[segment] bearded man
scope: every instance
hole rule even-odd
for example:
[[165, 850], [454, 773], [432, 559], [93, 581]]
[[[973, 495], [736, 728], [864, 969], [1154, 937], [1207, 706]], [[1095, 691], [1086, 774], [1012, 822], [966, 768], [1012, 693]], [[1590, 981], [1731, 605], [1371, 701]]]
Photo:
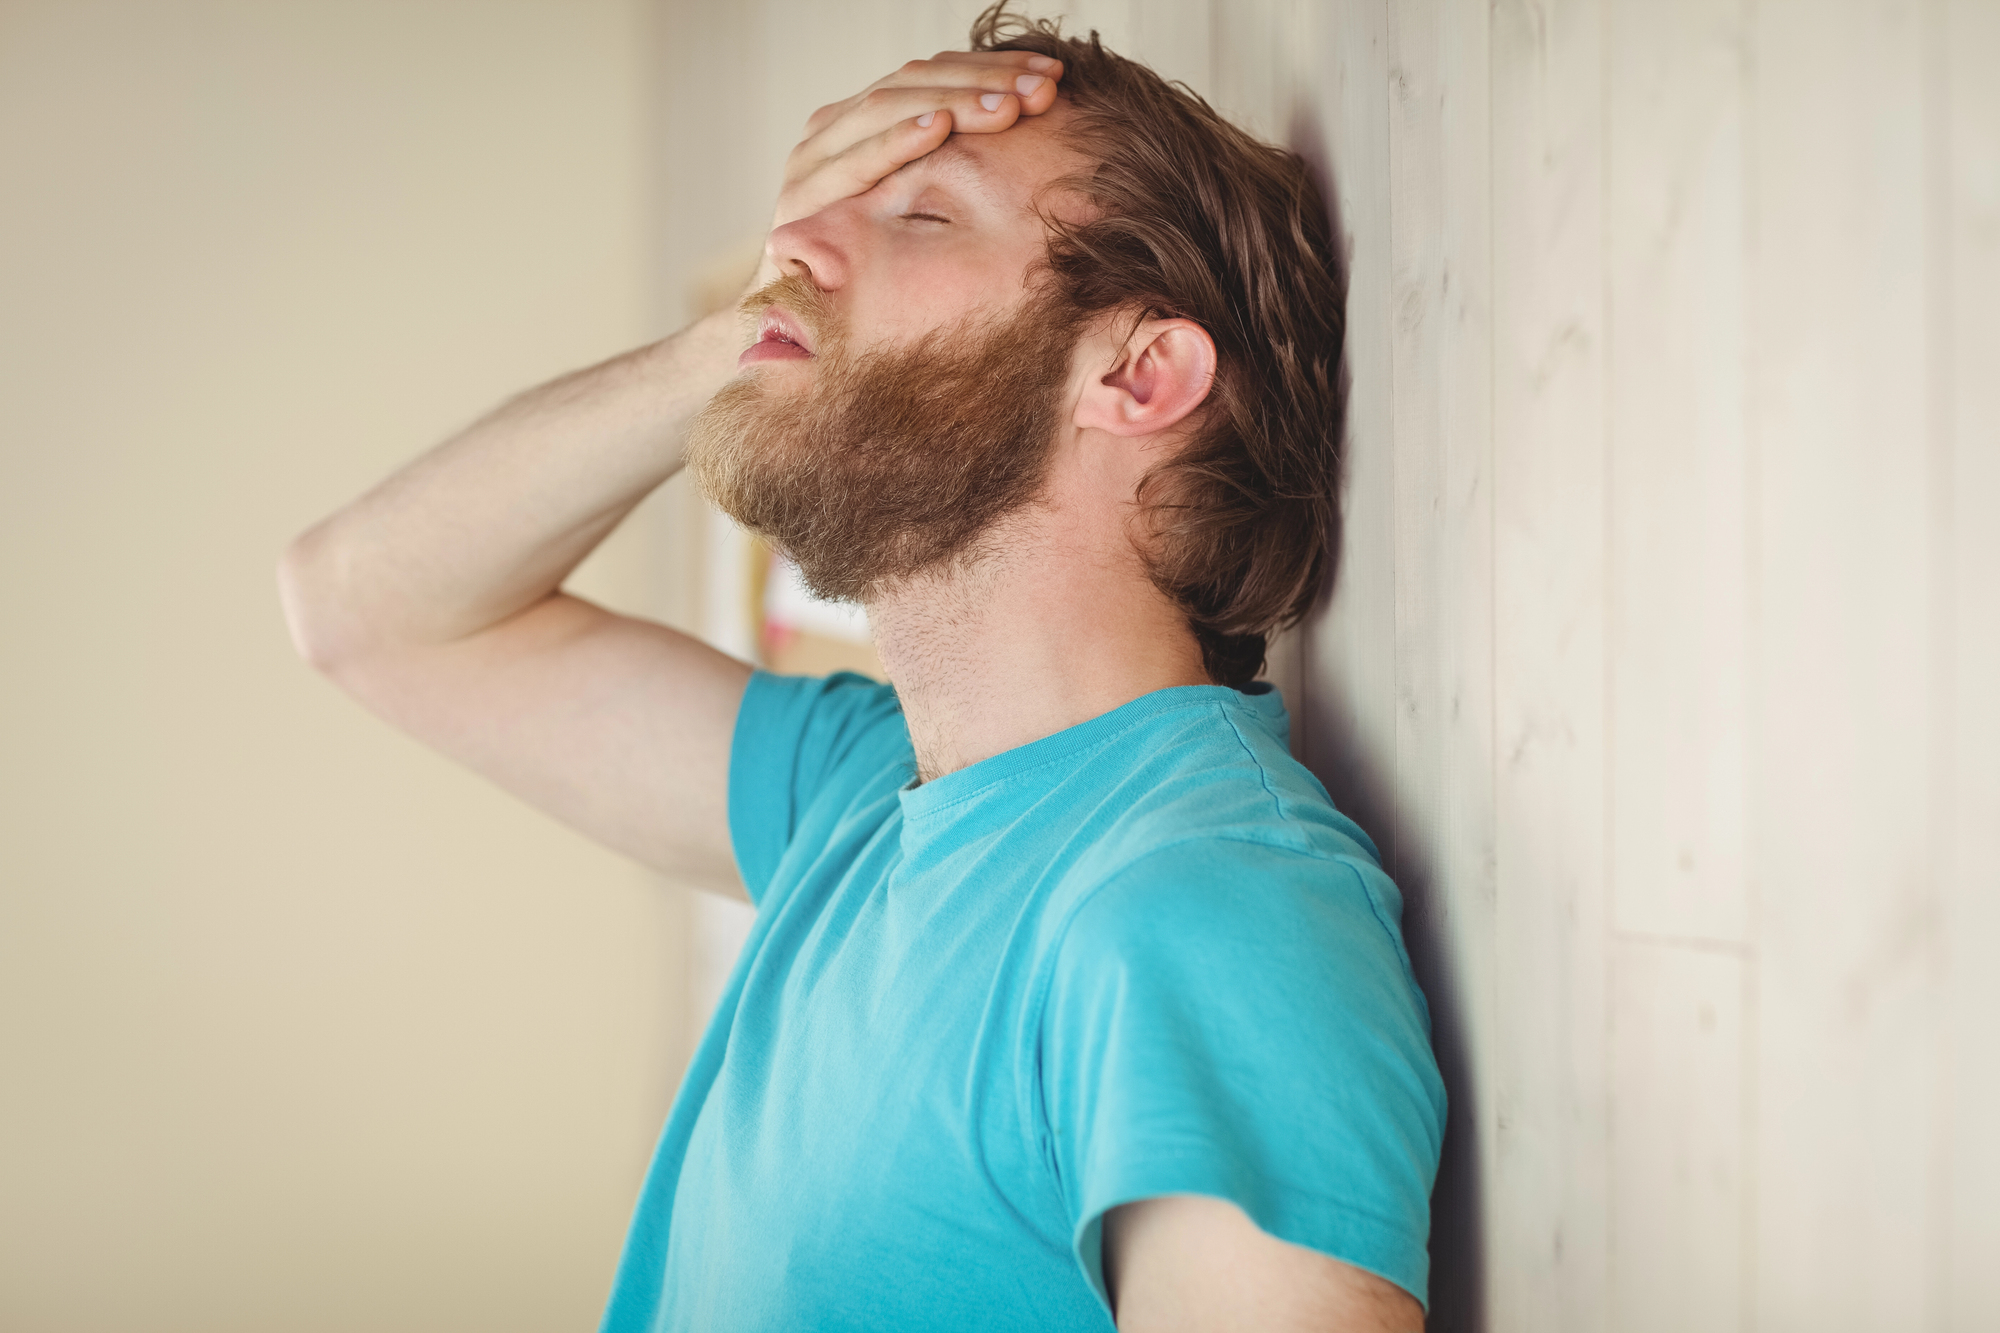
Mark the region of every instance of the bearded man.
[[[1255, 141], [1143, 67], [995, 8], [974, 25], [972, 50], [918, 61], [813, 117], [791, 157], [746, 323], [729, 314], [522, 396], [298, 539], [281, 576], [300, 650], [366, 705], [590, 835], [673, 876], [749, 897], [757, 922], [665, 1127], [605, 1317], [605, 1329], [1410, 1329], [1422, 1326], [1429, 1200], [1443, 1130], [1443, 1094], [1399, 930], [1400, 901], [1367, 839], [1288, 752], [1284, 704], [1257, 676], [1267, 633], [1305, 613], [1330, 571], [1336, 528], [1340, 293], [1324, 206], [1297, 157]], [[684, 456], [712, 499], [794, 558], [811, 588], [866, 604], [892, 684], [767, 675], [663, 626], [612, 614], [560, 591], [566, 575]]]

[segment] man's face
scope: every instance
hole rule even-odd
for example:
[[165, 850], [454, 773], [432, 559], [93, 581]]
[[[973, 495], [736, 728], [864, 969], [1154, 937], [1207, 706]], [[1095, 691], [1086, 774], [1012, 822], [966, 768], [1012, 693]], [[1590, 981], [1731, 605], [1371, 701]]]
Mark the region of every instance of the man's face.
[[745, 303], [759, 318], [758, 341], [743, 355], [743, 369], [696, 420], [688, 460], [702, 486], [725, 510], [790, 554], [813, 590], [827, 596], [866, 601], [886, 583], [982, 553], [980, 542], [998, 520], [1037, 498], [1066, 402], [1076, 325], [1058, 303], [1029, 291], [1026, 279], [1045, 251], [1047, 233], [1035, 207], [1049, 184], [1081, 163], [1058, 139], [1061, 106], [999, 134], [959, 136], [860, 194], [772, 232], [771, 252], [788, 274]]

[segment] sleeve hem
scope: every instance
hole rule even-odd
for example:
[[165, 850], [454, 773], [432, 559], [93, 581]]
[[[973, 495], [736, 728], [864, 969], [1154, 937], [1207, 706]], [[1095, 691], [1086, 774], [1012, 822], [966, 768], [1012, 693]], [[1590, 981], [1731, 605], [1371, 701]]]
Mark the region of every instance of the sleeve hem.
[[1319, 1195], [1266, 1176], [1254, 1176], [1207, 1158], [1182, 1154], [1153, 1159], [1087, 1207], [1073, 1235], [1073, 1253], [1098, 1300], [1109, 1313], [1102, 1268], [1102, 1220], [1109, 1211], [1124, 1204], [1171, 1195], [1195, 1195], [1220, 1199], [1238, 1206], [1265, 1233], [1375, 1274], [1409, 1293], [1428, 1312], [1428, 1237], [1366, 1208]]
[[762, 856], [752, 840], [746, 837], [746, 823], [759, 775], [751, 773], [752, 747], [745, 745], [746, 733], [756, 730], [763, 703], [761, 696], [778, 678], [761, 668], [754, 670], [741, 697], [732, 736], [726, 797], [727, 822], [732, 850], [750, 902], [759, 908], [775, 867], [775, 859]]

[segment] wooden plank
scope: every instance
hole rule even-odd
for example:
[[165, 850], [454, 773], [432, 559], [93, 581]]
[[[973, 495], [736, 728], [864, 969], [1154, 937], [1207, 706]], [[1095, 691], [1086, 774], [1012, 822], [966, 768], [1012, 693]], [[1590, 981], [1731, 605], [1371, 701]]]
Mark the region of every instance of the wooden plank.
[[1299, 48], [1289, 41], [1296, 31], [1296, 7], [1288, 0], [1234, 0], [1211, 30], [1213, 97], [1214, 105], [1237, 124], [1264, 139], [1279, 142], [1286, 140], [1290, 108], [1291, 76], [1296, 67], [1312, 74], [1311, 63], [1298, 61]]
[[1608, 10], [1608, 226], [1612, 581], [1612, 870], [1614, 923], [1622, 930], [1739, 943], [1745, 940], [1745, 701], [1748, 682], [1744, 233], [1743, 0], [1614, 0]]
[[1431, 1008], [1435, 1046], [1451, 1099], [1446, 1148], [1433, 1208], [1431, 1328], [1444, 1331], [1485, 1327], [1487, 1271], [1482, 1261], [1487, 1238], [1500, 1234], [1481, 1175], [1496, 1150], [1491, 1057], [1494, 1048], [1492, 672], [1492, 471], [1489, 162], [1486, 7], [1457, 0], [1408, 0], [1388, 10], [1388, 104], [1391, 286], [1390, 411], [1394, 435], [1395, 803], [1398, 878], [1406, 899], [1405, 933]]
[[1357, 730], [1393, 704], [1393, 446], [1387, 393], [1389, 308], [1385, 0], [1370, 0], [1320, 13], [1308, 56], [1326, 71], [1312, 107], [1310, 131], [1319, 135], [1320, 145], [1294, 144], [1327, 167], [1336, 235], [1348, 273], [1345, 358], [1350, 387], [1346, 405], [1342, 551], [1331, 603], [1309, 628], [1304, 649], [1308, 709], [1303, 754], [1343, 807], [1368, 827], [1366, 792], [1393, 762], [1392, 732], [1362, 738]]
[[1752, 373], [1755, 674], [1751, 715], [1756, 1036], [1756, 1326], [1829, 1331], [1933, 1327], [1932, 1263], [1938, 1245], [1932, 1176], [1938, 906], [1930, 883], [1930, 603], [1924, 99], [1918, 6], [1895, 0], [1758, 0], [1753, 33]]
[[1726, 1333], [1742, 1327], [1744, 1286], [1743, 1139], [1746, 1091], [1742, 1015], [1746, 968], [1738, 952], [1622, 939], [1613, 947], [1612, 1172], [1610, 1328], [1620, 1333]]
[[1133, 0], [1073, 0], [1059, 7], [1053, 7], [1043, 12], [1062, 16], [1065, 34], [1084, 37], [1092, 30], [1098, 31], [1107, 46], [1123, 54], [1130, 54], [1138, 15], [1138, 7]]
[[1437, 866], [1438, 956], [1422, 975], [1437, 1000], [1437, 1045], [1456, 1106], [1434, 1213], [1434, 1255], [1441, 1266], [1434, 1297], [1439, 1333], [1486, 1328], [1493, 1269], [1486, 1256], [1503, 1229], [1490, 1179], [1498, 1157], [1495, 761], [1495, 682], [1492, 193], [1489, 5], [1478, 0], [1453, 0], [1442, 8], [1439, 29], [1439, 110], [1444, 171], [1440, 438], [1442, 502], [1436, 536], [1439, 602], [1435, 717], [1440, 789]]
[[1941, 317], [1943, 342], [1932, 387], [1947, 418], [1939, 435], [1945, 459], [1932, 491], [1941, 541], [1944, 632], [1939, 639], [1948, 694], [1933, 716], [1944, 768], [1940, 860], [1948, 961], [1949, 1005], [1944, 1033], [1946, 1152], [1939, 1164], [1945, 1195], [1943, 1326], [1961, 1331], [2000, 1326], [2000, 1163], [2000, 1050], [1992, 1028], [2000, 1007], [2000, 892], [2000, 696], [1992, 687], [2000, 678], [2000, 526], [2000, 396], [2000, 142], [2000, 9], [1986, 0], [1951, 0], [1933, 37], [1932, 87], [1942, 93], [1941, 137], [1943, 253], [1933, 267], [1933, 318]]
[[1396, 874], [1398, 841], [1393, 814], [1395, 778], [1394, 442], [1390, 395], [1391, 287], [1385, 0], [1367, 0], [1315, 13], [1316, 25], [1302, 42], [1303, 60], [1325, 72], [1293, 145], [1330, 168], [1336, 224], [1348, 268], [1345, 354], [1348, 379], [1342, 560], [1330, 604], [1303, 636], [1303, 756], [1342, 808], [1375, 838], [1390, 874]]
[[1212, 93], [1215, 77], [1212, 55], [1216, 9], [1213, 0], [1155, 0], [1137, 9], [1133, 44], [1127, 54], [1142, 61], [1169, 80], [1183, 80], [1205, 97]]
[[1606, 1326], [1606, 901], [1604, 293], [1602, 250], [1602, 17], [1594, 0], [1502, 1], [1492, 15], [1493, 192], [1496, 838], [1499, 1074], [1496, 1188], [1505, 1222], [1491, 1241], [1496, 1327], [1594, 1332]]

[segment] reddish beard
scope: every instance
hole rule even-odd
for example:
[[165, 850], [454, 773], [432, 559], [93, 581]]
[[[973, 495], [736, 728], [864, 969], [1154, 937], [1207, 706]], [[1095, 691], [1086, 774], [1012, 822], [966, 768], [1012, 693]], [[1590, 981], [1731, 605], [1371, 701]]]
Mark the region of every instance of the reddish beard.
[[815, 382], [799, 390], [773, 390], [756, 371], [733, 380], [716, 395], [694, 421], [686, 457], [700, 488], [720, 508], [792, 559], [812, 592], [833, 600], [868, 601], [887, 585], [933, 570], [974, 562], [987, 552], [984, 542], [999, 520], [1032, 504], [1046, 479], [1075, 340], [1075, 325], [1051, 299], [1032, 299], [997, 323], [971, 319], [917, 344], [854, 352], [824, 293], [797, 275], [779, 279], [746, 299], [743, 309], [757, 314], [776, 303], [802, 321], [813, 344]]

